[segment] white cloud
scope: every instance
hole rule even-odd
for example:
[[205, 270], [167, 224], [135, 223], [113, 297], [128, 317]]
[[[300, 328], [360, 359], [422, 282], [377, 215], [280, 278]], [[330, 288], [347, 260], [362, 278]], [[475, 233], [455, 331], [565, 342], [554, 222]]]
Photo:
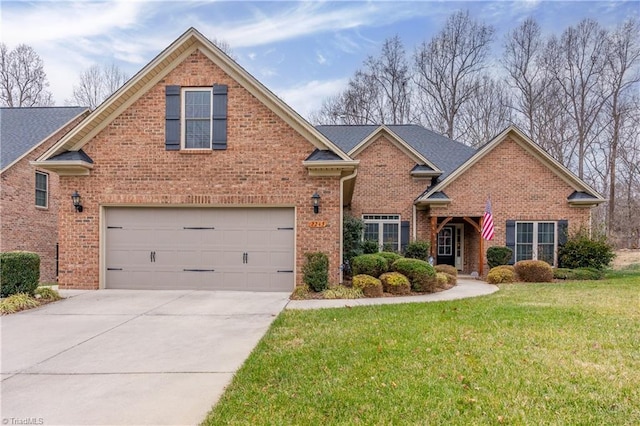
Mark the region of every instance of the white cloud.
[[316, 53], [316, 57], [317, 63], [322, 64], [326, 63], [327, 59], [321, 54], [323, 53], [317, 52]]
[[308, 119], [309, 115], [320, 108], [324, 100], [328, 97], [336, 95], [342, 91], [346, 86], [348, 82], [348, 78], [341, 78], [330, 80], [312, 80], [292, 88], [279, 90], [274, 90], [275, 93], [302, 116]]

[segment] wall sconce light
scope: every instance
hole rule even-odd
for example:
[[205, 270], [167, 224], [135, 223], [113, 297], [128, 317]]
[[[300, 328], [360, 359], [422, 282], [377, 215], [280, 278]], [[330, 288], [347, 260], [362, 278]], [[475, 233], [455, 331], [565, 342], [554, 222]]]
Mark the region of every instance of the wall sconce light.
[[81, 204], [81, 197], [77, 191], [75, 191], [71, 196], [73, 204], [75, 208], [76, 212], [81, 212], [83, 211], [83, 207]]
[[318, 214], [320, 210], [320, 199], [321, 199], [320, 195], [316, 192], [313, 192], [315, 193], [311, 196], [314, 214]]

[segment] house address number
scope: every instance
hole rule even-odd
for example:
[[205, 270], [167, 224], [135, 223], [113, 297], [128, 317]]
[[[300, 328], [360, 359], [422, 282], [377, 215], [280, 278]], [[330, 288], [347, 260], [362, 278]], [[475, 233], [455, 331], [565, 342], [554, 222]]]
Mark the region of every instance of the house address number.
[[309, 223], [309, 227], [314, 228], [322, 228], [327, 226], [327, 222], [325, 221], [310, 221]]

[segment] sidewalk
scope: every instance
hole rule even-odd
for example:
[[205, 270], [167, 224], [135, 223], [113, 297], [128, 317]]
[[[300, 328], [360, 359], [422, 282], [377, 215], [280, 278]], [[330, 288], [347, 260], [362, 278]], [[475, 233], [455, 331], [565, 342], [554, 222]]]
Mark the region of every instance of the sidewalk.
[[498, 291], [498, 287], [483, 281], [476, 280], [468, 276], [458, 276], [457, 285], [450, 289], [441, 292], [416, 296], [408, 296], [373, 298], [351, 299], [330, 299], [290, 300], [284, 309], [314, 309], [346, 307], [376, 305], [406, 303], [415, 303], [439, 301], [460, 299], [481, 296], [491, 294]]

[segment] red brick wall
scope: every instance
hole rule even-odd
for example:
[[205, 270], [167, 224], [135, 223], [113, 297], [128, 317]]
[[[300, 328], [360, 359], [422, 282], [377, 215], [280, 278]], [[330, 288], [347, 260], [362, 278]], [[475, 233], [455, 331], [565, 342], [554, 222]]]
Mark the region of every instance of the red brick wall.
[[[58, 237], [58, 229], [57, 224], [60, 199], [59, 179], [57, 174], [42, 170], [38, 170], [48, 174], [48, 208], [35, 207], [35, 173], [37, 169], [28, 163], [39, 157], [75, 125], [81, 117], [63, 128], [1, 174], [0, 203], [0, 251], [12, 251], [17, 250], [34, 252], [40, 254], [40, 282], [54, 282], [56, 278], [56, 269], [55, 260]], [[66, 202], [66, 197], [62, 196], [62, 202]], [[71, 205], [70, 197], [68, 203]]]
[[[350, 213], [356, 217], [361, 218], [363, 214], [401, 214], [401, 221], [409, 221], [411, 225], [411, 235], [413, 235], [413, 200], [424, 191], [430, 182], [430, 178], [413, 178], [409, 173], [416, 163], [385, 137], [381, 136], [369, 144], [355, 159], [359, 159], [360, 163], [351, 205]], [[424, 226], [419, 221], [418, 233], [419, 237]]]
[[[64, 194], [78, 190], [82, 197], [84, 213], [75, 213], [70, 203], [61, 210], [60, 219], [61, 270], [59, 280], [63, 288], [99, 288], [100, 205], [127, 205], [258, 206], [297, 206], [296, 223], [296, 283], [300, 285], [305, 252], [325, 251], [330, 257], [330, 279], [336, 283], [338, 279], [340, 234], [339, 213], [339, 177], [310, 177], [301, 163], [315, 149], [312, 145], [201, 53], [195, 52], [121, 114], [82, 149], [96, 162], [90, 176], [61, 178], [61, 187]], [[215, 83], [228, 85], [228, 149], [223, 151], [190, 152], [166, 151], [164, 146], [165, 110], [165, 86], [170, 85], [211, 87]], [[313, 215], [310, 196], [316, 191], [322, 196], [321, 214]], [[308, 228], [311, 220], [327, 220], [327, 228]]]
[[[500, 144], [443, 190], [452, 201], [449, 206], [432, 208], [428, 215], [436, 215], [440, 218], [470, 216], [477, 218], [483, 215], [487, 198], [491, 197], [495, 228], [495, 236], [493, 240], [484, 244], [484, 248], [495, 245], [505, 245], [506, 241], [505, 228], [507, 220], [552, 221], [563, 219], [569, 220], [569, 233], [583, 226], [590, 226], [590, 208], [577, 208], [569, 206], [566, 198], [575, 190], [559, 177], [549, 168], [511, 139], [508, 138]], [[465, 223], [465, 272], [478, 271], [479, 256], [478, 251], [478, 239], [468, 240], [469, 233], [472, 227]], [[428, 229], [423, 237], [429, 238]]]

